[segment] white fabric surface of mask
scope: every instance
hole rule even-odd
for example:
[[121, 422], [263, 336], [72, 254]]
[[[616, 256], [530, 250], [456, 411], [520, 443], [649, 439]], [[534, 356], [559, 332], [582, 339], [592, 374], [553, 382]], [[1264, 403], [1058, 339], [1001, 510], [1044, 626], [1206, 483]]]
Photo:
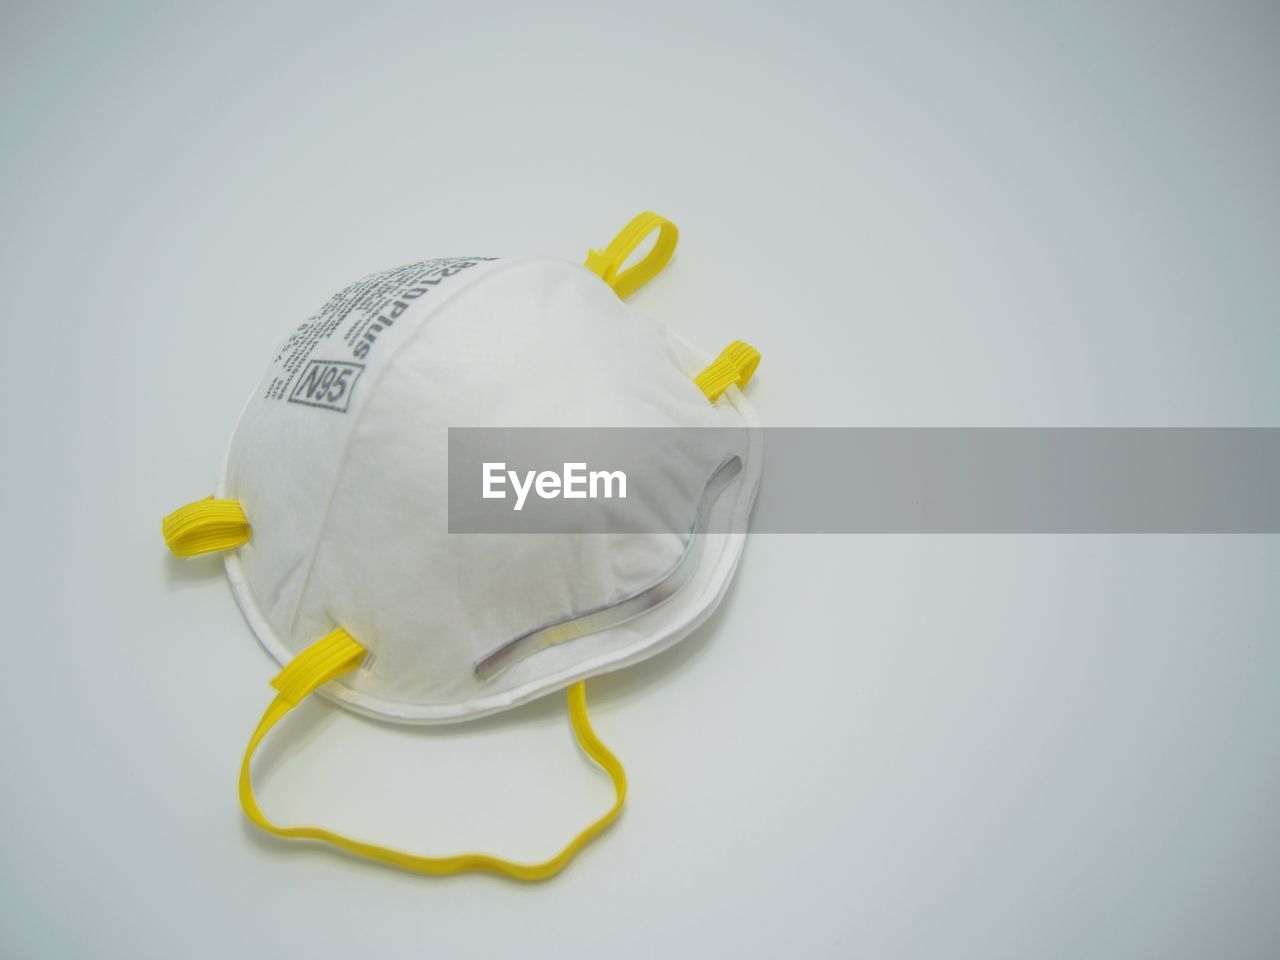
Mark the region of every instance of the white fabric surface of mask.
[[[290, 338], [246, 406], [228, 453], [219, 495], [240, 499], [254, 531], [252, 541], [225, 557], [228, 574], [245, 616], [268, 651], [281, 664], [339, 625], [370, 650], [363, 667], [321, 691], [361, 713], [404, 722], [448, 722], [491, 713], [654, 654], [688, 634], [715, 608], [735, 569], [745, 538], [741, 533], [707, 534], [693, 575], [672, 599], [626, 623], [538, 651], [485, 683], [474, 676], [474, 661], [520, 633], [618, 601], [655, 583], [677, 563], [688, 539], [679, 534], [448, 534], [447, 427], [642, 427], [755, 426], [754, 417], [737, 387], [712, 406], [690, 379], [707, 360], [628, 307], [598, 277], [576, 264], [554, 258], [470, 259], [428, 262], [373, 276], [349, 287]], [[714, 505], [728, 529], [744, 530], [759, 477], [759, 439], [749, 430], [743, 472]], [[309, 403], [302, 379], [325, 371], [338, 385]], [[671, 496], [650, 496], [656, 529], [672, 529]], [[690, 485], [675, 499], [693, 509], [702, 491]], [[629, 510], [646, 508], [645, 491], [629, 491]], [[403, 309], [392, 321], [379, 323], [398, 302]]]

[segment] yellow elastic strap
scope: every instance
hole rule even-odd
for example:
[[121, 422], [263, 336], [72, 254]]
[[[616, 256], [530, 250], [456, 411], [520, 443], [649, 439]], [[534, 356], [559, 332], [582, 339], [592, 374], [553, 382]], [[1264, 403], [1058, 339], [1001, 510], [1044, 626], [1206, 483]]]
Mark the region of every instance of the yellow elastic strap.
[[[584, 265], [611, 286], [620, 298], [625, 299], [659, 273], [665, 266], [674, 252], [678, 241], [678, 229], [673, 223], [656, 213], [646, 212], [634, 217], [603, 251], [589, 250]], [[637, 248], [656, 228], [660, 233], [652, 248], [642, 261], [629, 269], [621, 271], [622, 266]]]
[[757, 368], [761, 358], [760, 352], [744, 341], [736, 340], [724, 349], [717, 358], [694, 378], [694, 382], [713, 404], [729, 386], [735, 384], [740, 388], [744, 387], [751, 378]]
[[609, 810], [575, 837], [557, 856], [543, 862], [526, 865], [478, 853], [438, 857], [421, 856], [349, 838], [315, 826], [280, 827], [265, 818], [254, 797], [250, 769], [251, 756], [270, 729], [286, 714], [317, 687], [357, 667], [366, 650], [340, 628], [299, 653], [271, 684], [280, 692], [262, 718], [247, 747], [240, 772], [239, 793], [242, 806], [249, 819], [264, 830], [284, 838], [323, 840], [354, 854], [423, 874], [446, 875], [472, 871], [489, 871], [520, 880], [533, 881], [549, 878], [563, 869], [578, 852], [616, 819], [625, 799], [627, 786], [624, 768], [593, 732], [588, 716], [584, 684], [580, 682], [568, 689], [568, 703], [572, 726], [579, 744], [589, 757], [609, 774], [615, 788], [615, 802]]
[[162, 519], [162, 530], [165, 542], [175, 556], [184, 557], [234, 548], [248, 542], [251, 537], [251, 528], [239, 502], [235, 500], [218, 500], [211, 497], [186, 505]]

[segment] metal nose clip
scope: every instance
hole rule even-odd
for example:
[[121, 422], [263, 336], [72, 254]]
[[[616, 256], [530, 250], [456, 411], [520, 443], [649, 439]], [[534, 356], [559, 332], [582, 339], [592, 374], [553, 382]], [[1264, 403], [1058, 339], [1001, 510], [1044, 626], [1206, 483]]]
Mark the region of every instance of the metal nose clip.
[[510, 639], [475, 662], [473, 669], [478, 679], [487, 681], [534, 653], [547, 647], [615, 627], [663, 604], [678, 592], [697, 568], [709, 519], [713, 507], [722, 493], [742, 473], [742, 460], [736, 455], [729, 458], [714, 471], [703, 489], [684, 550], [671, 569], [650, 585], [615, 603], [590, 610], [578, 615], [546, 624]]

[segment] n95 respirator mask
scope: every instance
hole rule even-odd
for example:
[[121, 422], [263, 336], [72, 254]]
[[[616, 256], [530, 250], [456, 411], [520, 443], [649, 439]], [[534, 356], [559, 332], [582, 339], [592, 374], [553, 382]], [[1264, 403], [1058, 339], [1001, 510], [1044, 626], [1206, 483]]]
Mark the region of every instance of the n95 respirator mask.
[[[583, 265], [551, 257], [463, 257], [423, 261], [367, 277], [345, 288], [284, 341], [240, 415], [213, 497], [183, 507], [163, 520], [165, 541], [178, 557], [221, 551], [235, 597], [260, 643], [283, 668], [272, 683], [278, 694], [249, 740], [240, 775], [241, 803], [253, 823], [279, 836], [324, 840], [352, 852], [426, 874], [485, 869], [525, 880], [552, 876], [618, 815], [626, 792], [625, 773], [589, 726], [583, 680], [651, 657], [685, 637], [707, 618], [722, 598], [739, 561], [761, 470], [758, 426], [742, 389], [755, 371], [760, 354], [736, 340], [710, 363], [666, 328], [634, 312], [623, 299], [665, 267], [677, 243], [676, 227], [655, 214], [642, 214]], [[453, 723], [501, 711], [567, 687], [572, 726], [584, 751], [611, 776], [617, 793], [613, 807], [548, 862], [522, 865], [482, 854], [426, 857], [369, 844], [314, 827], [281, 827], [266, 819], [253, 794], [249, 759], [277, 720], [313, 692], [363, 715], [401, 723]], [[574, 463], [551, 486], [588, 515], [625, 508], [630, 522], [606, 528], [565, 526], [548, 532], [452, 532], [450, 433], [462, 429], [699, 430], [720, 439], [677, 454], [678, 468], [655, 471], [661, 482], [630, 483], [618, 498], [621, 471], [589, 473]], [[546, 480], [490, 463], [465, 481], [521, 507], [548, 492]], [[623, 268], [642, 243], [656, 233], [655, 242], [634, 267]], [[587, 499], [596, 480], [609, 486], [605, 500]]]

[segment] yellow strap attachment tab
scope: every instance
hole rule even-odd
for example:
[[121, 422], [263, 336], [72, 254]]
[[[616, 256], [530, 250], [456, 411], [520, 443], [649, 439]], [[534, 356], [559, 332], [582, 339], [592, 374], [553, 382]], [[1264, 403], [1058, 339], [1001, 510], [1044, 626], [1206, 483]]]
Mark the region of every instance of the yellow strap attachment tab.
[[736, 339], [722, 351], [717, 358], [694, 378], [694, 382], [712, 404], [716, 402], [729, 385], [735, 384], [740, 388], [745, 387], [757, 368], [761, 358], [760, 352], [748, 343]]
[[572, 727], [582, 750], [610, 776], [615, 789], [615, 800], [610, 810], [575, 836], [558, 855], [534, 865], [514, 862], [479, 853], [434, 857], [421, 856], [350, 838], [313, 826], [281, 827], [266, 819], [253, 794], [250, 767], [252, 755], [270, 729], [305, 697], [321, 685], [354, 669], [365, 656], [365, 649], [339, 628], [298, 654], [271, 684], [280, 692], [261, 719], [247, 746], [240, 773], [239, 794], [243, 810], [253, 823], [272, 834], [285, 838], [321, 840], [357, 855], [423, 874], [447, 875], [473, 871], [487, 871], [524, 881], [544, 880], [561, 871], [583, 847], [603, 831], [619, 816], [627, 792], [626, 774], [621, 764], [596, 736], [589, 722], [584, 685], [581, 681], [568, 689], [568, 704]]
[[211, 497], [186, 505], [162, 519], [162, 532], [167, 545], [173, 554], [179, 557], [189, 557], [210, 552], [230, 549], [248, 542], [251, 537], [251, 528], [238, 500], [215, 500]]
[[[665, 266], [675, 251], [678, 240], [678, 229], [673, 223], [656, 213], [646, 212], [638, 215], [623, 229], [603, 251], [589, 250], [584, 265], [610, 285], [621, 299], [625, 299], [659, 273]], [[656, 229], [660, 231], [658, 237], [649, 253], [641, 262], [626, 270], [619, 272], [626, 261], [638, 247]]]

